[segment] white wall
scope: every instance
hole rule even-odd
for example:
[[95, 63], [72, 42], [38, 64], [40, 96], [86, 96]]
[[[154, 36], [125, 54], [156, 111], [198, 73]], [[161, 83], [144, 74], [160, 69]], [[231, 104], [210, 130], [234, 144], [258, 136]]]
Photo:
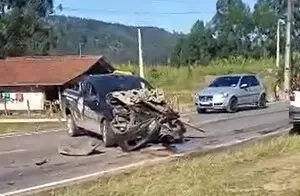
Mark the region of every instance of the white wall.
[[[27, 110], [27, 100], [29, 101], [30, 109], [31, 110], [43, 110], [44, 108], [45, 95], [44, 92], [12, 92], [14, 93], [10, 93], [10, 98], [11, 96], [12, 100], [6, 103], [7, 109], [8, 110]], [[23, 95], [23, 101], [21, 102], [14, 100], [13, 99], [16, 97], [16, 93], [22, 93]], [[4, 111], [4, 103], [1, 102], [0, 105], [0, 110]]]

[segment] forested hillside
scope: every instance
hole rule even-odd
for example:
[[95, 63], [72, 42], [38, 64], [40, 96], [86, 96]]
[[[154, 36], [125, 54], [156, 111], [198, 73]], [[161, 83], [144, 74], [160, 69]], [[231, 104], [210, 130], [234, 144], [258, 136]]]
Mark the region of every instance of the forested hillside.
[[[253, 10], [242, 0], [218, 0], [216, 4], [216, 12], [211, 21], [206, 24], [199, 19], [191, 28], [191, 32], [187, 37], [180, 40], [175, 48], [172, 57], [172, 64], [182, 65], [193, 64], [202, 65], [219, 58], [224, 59], [229, 59], [237, 57], [241, 57], [241, 59], [250, 58], [258, 58], [276, 57], [277, 25], [279, 21], [281, 46], [280, 49], [282, 55], [285, 47], [286, 29], [284, 24], [287, 20], [286, 14], [287, 6], [287, 0], [257, 0]], [[291, 37], [292, 41], [292, 48], [294, 52], [299, 52], [300, 48], [300, 1], [293, 1], [293, 16]]]
[[[191, 28], [191, 32], [187, 35], [174, 34], [155, 27], [141, 27], [143, 40], [144, 64], [165, 64], [170, 57], [171, 65], [184, 66], [192, 64], [205, 65], [217, 59], [240, 59], [253, 58], [257, 59], [276, 56], [276, 33], [278, 21], [280, 21], [281, 55], [284, 51], [286, 12], [287, 5], [285, 0], [257, 0], [252, 10], [243, 0], [216, 0], [216, 12], [210, 21], [206, 23], [198, 19]], [[95, 20], [61, 16], [54, 15], [53, 0], [6, 0], [0, 2], [0, 54], [6, 56], [43, 55], [65, 55], [69, 54], [78, 55], [81, 44], [82, 54], [105, 55], [114, 63], [137, 63], [138, 56], [137, 27], [108, 23]], [[300, 1], [294, 1], [292, 28], [291, 36], [293, 53], [300, 52]], [[292, 62], [298, 62], [300, 68], [300, 61], [294, 58]]]
[[[82, 54], [88, 54], [97, 55], [102, 54], [108, 57], [112, 61], [116, 63], [128, 63], [126, 62], [136, 63], [138, 58], [138, 43], [137, 28], [135, 27], [109, 23], [90, 19], [83, 19], [74, 17], [58, 16], [51, 16], [49, 19], [50, 23], [56, 29], [58, 38], [56, 48], [54, 48], [49, 52], [52, 54], [79, 54], [79, 44], [81, 44], [82, 50]], [[173, 48], [178, 41], [179, 35], [171, 33], [155, 27], [141, 27], [143, 46], [143, 54], [145, 63], [149, 64], [166, 63], [169, 57]]]

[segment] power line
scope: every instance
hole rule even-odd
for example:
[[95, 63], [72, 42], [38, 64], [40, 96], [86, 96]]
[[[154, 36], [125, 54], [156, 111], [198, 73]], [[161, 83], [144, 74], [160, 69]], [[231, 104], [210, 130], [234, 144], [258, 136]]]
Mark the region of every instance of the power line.
[[61, 11], [80, 12], [93, 12], [109, 14], [123, 14], [127, 15], [131, 14], [136, 15], [187, 15], [204, 14], [213, 14], [216, 12], [208, 12], [194, 11], [176, 12], [145, 12], [127, 11], [112, 10], [96, 9], [85, 9], [79, 8], [81, 9], [76, 8], [59, 6], [60, 7], [56, 9], [58, 9]]

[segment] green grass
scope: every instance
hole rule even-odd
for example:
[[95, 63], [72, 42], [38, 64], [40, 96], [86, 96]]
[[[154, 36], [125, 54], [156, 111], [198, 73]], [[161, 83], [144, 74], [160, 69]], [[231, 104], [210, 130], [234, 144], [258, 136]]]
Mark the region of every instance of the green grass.
[[63, 128], [66, 126], [62, 123], [58, 122], [47, 122], [37, 123], [33, 123], [29, 122], [31, 123], [0, 123], [0, 134], [14, 133], [23, 132], [30, 132], [41, 131], [49, 129], [56, 129]]
[[[212, 80], [214, 76], [218, 75], [236, 73], [259, 73], [264, 80], [269, 93], [272, 93], [272, 87], [275, 80], [273, 76], [272, 69], [275, 65], [275, 61], [273, 59], [257, 60], [231, 59], [233, 60], [220, 60], [212, 62], [208, 65], [204, 66], [187, 66], [178, 68], [170, 66], [162, 66], [164, 65], [157, 66], [145, 67], [145, 76], [148, 81], [155, 86], [164, 89], [166, 93], [170, 96], [176, 95], [178, 97], [180, 104], [191, 103], [193, 100], [192, 95], [201, 88], [208, 84], [208, 82]], [[116, 66], [121, 70], [132, 71], [137, 74], [139, 73], [138, 66], [126, 65], [120, 65]]]
[[287, 137], [285, 136], [270, 141], [260, 142], [246, 145], [239, 150], [221, 152], [199, 157], [181, 160], [153, 167], [144, 168], [132, 171], [125, 174], [112, 177], [81, 185], [59, 189], [38, 194], [44, 196], [137, 196], [163, 196], [167, 195], [178, 196], [192, 196], [196, 195], [223, 196], [232, 196], [239, 195], [243, 196], [260, 195], [279, 195], [283, 196], [300, 195], [300, 189], [299, 185], [300, 181], [300, 136]]

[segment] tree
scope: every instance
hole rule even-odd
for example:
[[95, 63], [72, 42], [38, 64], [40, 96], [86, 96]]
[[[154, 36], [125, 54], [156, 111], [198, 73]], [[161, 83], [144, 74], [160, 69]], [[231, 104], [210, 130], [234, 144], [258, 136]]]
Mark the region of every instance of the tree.
[[219, 49], [217, 55], [225, 58], [231, 56], [237, 56], [242, 55], [247, 56], [249, 51], [251, 50], [251, 34], [254, 26], [253, 25], [252, 14], [250, 8], [240, 0], [218, 0], [216, 4], [216, 8], [217, 12], [213, 18], [211, 24], [212, 24], [213, 32], [216, 37], [217, 42], [217, 46]]
[[53, 12], [53, 0], [2, 0], [1, 9], [1, 13], [0, 24], [2, 24], [3, 29], [0, 33], [0, 42], [2, 39], [3, 45], [2, 49], [7, 56], [36, 55], [46, 55], [51, 47], [53, 46], [55, 41], [55, 37], [53, 33], [53, 28], [43, 19]]
[[214, 39], [210, 30], [211, 29], [206, 28], [203, 21], [198, 20], [193, 26], [190, 34], [187, 41], [188, 43], [188, 62], [191, 64], [205, 64], [209, 63], [209, 62], [215, 54], [214, 55], [215, 44]]

